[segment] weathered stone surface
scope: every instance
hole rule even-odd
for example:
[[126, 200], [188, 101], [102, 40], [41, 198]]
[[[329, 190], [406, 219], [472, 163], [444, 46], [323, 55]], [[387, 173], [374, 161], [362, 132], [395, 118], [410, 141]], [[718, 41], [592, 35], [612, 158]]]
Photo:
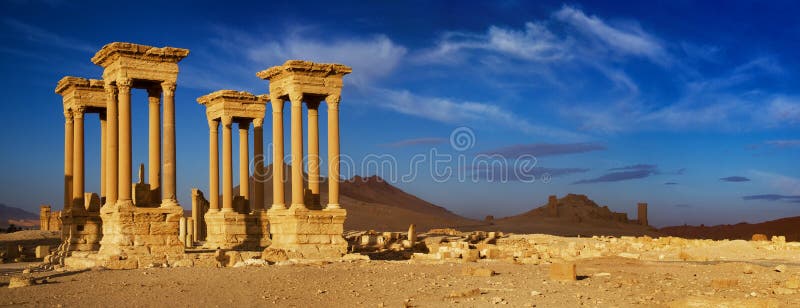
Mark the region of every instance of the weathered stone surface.
[[739, 282], [738, 279], [712, 279], [710, 284], [712, 288], [719, 289], [727, 289], [732, 288], [738, 286]]
[[751, 238], [752, 241], [768, 241], [768, 239], [766, 235], [762, 234], [753, 234]]
[[558, 262], [550, 265], [549, 276], [551, 280], [566, 281], [575, 281], [577, 277], [576, 274], [576, 264], [569, 262]]
[[28, 276], [13, 276], [11, 277], [10, 278], [8, 288], [16, 288], [30, 286], [35, 284], [35, 282], [33, 278]]

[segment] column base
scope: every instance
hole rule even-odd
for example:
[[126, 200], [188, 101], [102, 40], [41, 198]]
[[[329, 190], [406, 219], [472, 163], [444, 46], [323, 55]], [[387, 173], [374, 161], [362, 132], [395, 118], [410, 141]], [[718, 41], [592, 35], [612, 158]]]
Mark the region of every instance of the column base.
[[144, 264], [164, 262], [169, 258], [178, 257], [184, 253], [184, 244], [179, 239], [179, 225], [180, 219], [183, 215], [183, 209], [179, 207], [161, 208], [142, 208], [133, 206], [131, 200], [120, 200], [113, 206], [101, 207], [100, 214], [102, 221], [103, 236], [98, 254], [103, 257], [117, 257], [125, 259], [137, 259], [140, 264]]
[[103, 238], [102, 229], [102, 221], [98, 212], [81, 211], [80, 213], [70, 213], [62, 216], [62, 238], [65, 251], [97, 251], [100, 247], [101, 239]]
[[346, 216], [346, 210], [342, 209], [318, 210], [311, 210], [293, 207], [289, 209], [272, 209], [267, 212], [270, 223], [270, 232], [272, 236], [272, 244], [269, 248], [281, 249], [287, 251], [297, 252], [303, 255], [303, 258], [312, 259], [338, 258], [347, 253], [347, 243], [342, 236], [343, 232], [343, 226]]
[[329, 203], [324, 210], [335, 209], [341, 209], [341, 208], [340, 204], [336, 203], [338, 204], [333, 204]]
[[259, 250], [263, 249], [270, 245], [269, 232], [269, 225], [267, 213], [263, 211], [247, 214], [224, 210], [220, 212], [209, 212], [204, 215], [204, 218], [207, 228], [206, 242], [203, 247], [213, 249]]
[[181, 207], [177, 200], [173, 199], [162, 199], [160, 207], [162, 208]]

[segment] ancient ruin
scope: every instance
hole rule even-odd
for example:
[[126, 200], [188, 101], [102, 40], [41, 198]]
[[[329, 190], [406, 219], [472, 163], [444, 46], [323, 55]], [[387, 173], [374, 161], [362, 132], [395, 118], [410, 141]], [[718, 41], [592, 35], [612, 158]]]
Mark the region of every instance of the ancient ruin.
[[52, 210], [50, 205], [40, 205], [40, 229], [46, 231], [60, 231], [62, 226], [61, 219], [61, 211], [52, 211]]
[[[66, 77], [59, 82], [55, 92], [62, 95], [65, 120], [64, 212], [59, 217], [63, 226], [64, 244], [57, 251], [54, 260], [78, 267], [99, 264], [112, 268], [133, 268], [150, 264], [164, 264], [186, 260], [185, 248], [252, 250], [259, 251], [267, 247], [307, 258], [342, 257], [347, 251], [347, 243], [342, 236], [346, 211], [339, 205], [339, 133], [338, 112], [343, 76], [351, 72], [349, 67], [339, 64], [323, 64], [294, 60], [258, 73], [258, 77], [270, 81], [270, 94], [254, 95], [246, 92], [221, 90], [196, 99], [205, 108], [209, 127], [209, 200], [198, 189], [192, 190], [192, 216], [186, 218], [176, 196], [175, 151], [175, 93], [180, 61], [190, 53], [185, 49], [116, 42], [106, 45], [92, 58], [92, 62], [104, 68], [102, 80]], [[132, 184], [131, 89], [145, 89], [148, 96], [148, 162], [139, 166], [138, 182]], [[101, 186], [99, 194], [84, 192], [84, 116], [87, 112], [100, 114], [101, 136]], [[272, 105], [273, 171], [274, 179], [272, 206], [266, 211], [263, 187], [265, 172], [264, 167], [263, 124], [268, 100]], [[319, 107], [324, 100], [327, 106], [328, 134], [328, 204], [322, 207], [320, 199]], [[287, 208], [284, 198], [283, 105], [288, 100], [291, 104], [291, 159], [292, 169], [291, 202]], [[235, 122], [239, 128], [239, 194], [234, 197], [233, 180], [232, 126]], [[302, 108], [304, 102], [308, 108], [308, 181], [303, 178], [303, 147]], [[251, 191], [249, 140], [251, 122], [253, 126], [253, 186]], [[50, 209], [42, 207], [40, 217], [43, 226], [52, 224]], [[222, 167], [219, 162], [219, 127], [222, 123]], [[222, 173], [222, 192], [219, 180], [220, 168]]]
[[[262, 248], [270, 245], [267, 214], [263, 207], [263, 158], [263, 123], [265, 111], [265, 102], [269, 99], [267, 95], [256, 96], [249, 93], [230, 90], [221, 90], [196, 99], [199, 103], [205, 106], [209, 125], [210, 137], [209, 158], [209, 179], [210, 195], [209, 208], [203, 218], [207, 228], [205, 248]], [[233, 197], [232, 126], [234, 122], [238, 124], [239, 138], [239, 196]], [[254, 142], [255, 174], [254, 194], [250, 195], [249, 144], [248, 146], [250, 122], [254, 127], [253, 138]], [[222, 126], [223, 152], [222, 174], [223, 172], [222, 205], [221, 209], [218, 199], [219, 193], [219, 154], [218, 129], [220, 122]]]
[[[269, 80], [270, 98], [273, 109], [273, 179], [283, 179], [283, 127], [282, 114], [284, 102], [289, 99], [291, 106], [291, 184], [292, 193], [290, 207], [286, 208], [283, 196], [283, 180], [275, 180], [273, 190], [274, 201], [268, 213], [272, 238], [272, 248], [298, 252], [309, 258], [340, 256], [347, 252], [347, 244], [342, 237], [346, 210], [342, 209], [339, 203], [339, 107], [343, 76], [352, 72], [351, 68], [340, 64], [322, 64], [305, 61], [289, 60], [281, 66], [272, 67], [257, 74], [260, 78]], [[328, 119], [328, 203], [323, 210], [319, 204], [320, 185], [318, 112], [321, 101], [326, 101]], [[308, 111], [308, 185], [309, 203], [306, 207], [303, 180], [303, 148], [302, 105], [305, 101]]]

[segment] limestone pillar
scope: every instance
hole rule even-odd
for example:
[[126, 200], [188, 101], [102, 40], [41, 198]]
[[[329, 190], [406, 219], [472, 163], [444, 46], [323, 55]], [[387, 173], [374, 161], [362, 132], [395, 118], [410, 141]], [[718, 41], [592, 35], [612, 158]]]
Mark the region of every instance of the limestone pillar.
[[162, 82], [163, 100], [163, 168], [164, 178], [162, 192], [162, 206], [178, 206], [176, 191], [176, 163], [175, 140], [175, 118], [174, 93], [176, 86], [175, 82]]
[[130, 92], [132, 79], [121, 79], [117, 80], [118, 96], [118, 147], [119, 151], [118, 164], [118, 201], [129, 204], [131, 200], [131, 186], [132, 176], [131, 178], [132, 166], [131, 161], [132, 157], [131, 142], [131, 97]]
[[73, 141], [74, 145], [73, 150], [73, 164], [72, 199], [72, 213], [79, 213], [85, 211], [84, 198], [85, 185], [84, 178], [84, 115], [85, 111], [83, 107], [78, 108], [73, 110], [73, 117], [74, 121], [73, 134], [74, 134]]
[[209, 151], [209, 210], [214, 212], [219, 211], [219, 152], [218, 131], [219, 121], [214, 119], [215, 120], [208, 120], [210, 134]]
[[292, 182], [292, 194], [291, 207], [305, 208], [303, 200], [303, 139], [302, 116], [302, 94], [293, 94], [290, 98], [291, 108], [291, 166], [292, 174], [291, 178]]
[[161, 200], [160, 191], [161, 153], [160, 106], [161, 88], [148, 88], [149, 114], [149, 139], [148, 174], [148, 181], [150, 186], [151, 196], [150, 202], [155, 203]]
[[222, 117], [222, 124], [223, 130], [222, 134], [223, 144], [223, 162], [222, 166], [223, 180], [223, 203], [222, 212], [233, 212], [233, 200], [232, 165], [232, 130], [231, 132], [232, 121], [232, 117]]
[[311, 194], [310, 203], [312, 203], [307, 206], [312, 209], [319, 209], [320, 181], [320, 174], [319, 137], [319, 129], [318, 112], [319, 102], [307, 102], [308, 114], [308, 182], [309, 190]]
[[71, 111], [68, 110], [64, 112], [65, 120], [65, 132], [64, 155], [64, 209], [66, 210], [71, 208], [72, 204], [73, 160], [74, 131], [73, 122], [73, 116]]
[[328, 109], [328, 158], [329, 176], [328, 181], [329, 189], [329, 201], [327, 208], [332, 209], [336, 209], [340, 208], [339, 201], [339, 172], [340, 166], [339, 123], [339, 109], [340, 95], [331, 95], [326, 98]]
[[273, 179], [273, 198], [272, 209], [285, 209], [284, 182], [284, 143], [283, 120], [283, 112], [284, 100], [280, 98], [271, 98], [271, 102], [273, 111], [273, 167], [272, 165], [273, 171], [272, 175]]
[[254, 133], [254, 178], [253, 197], [251, 201], [251, 209], [255, 212], [263, 210], [264, 206], [264, 165], [263, 142], [263, 118], [253, 119]]
[[115, 86], [107, 83], [105, 89], [107, 95], [106, 108], [106, 124], [107, 128], [106, 137], [106, 187], [106, 204], [116, 204], [118, 193], [118, 123], [117, 90]]
[[107, 137], [107, 126], [106, 113], [102, 111], [99, 115], [101, 132], [101, 144], [100, 148], [101, 150], [100, 161], [101, 159], [100, 168], [100, 192], [101, 206], [106, 195], [106, 159], [107, 151], [106, 147]]
[[239, 142], [239, 173], [240, 177], [239, 194], [246, 200], [250, 200], [249, 179], [249, 120], [242, 119], [238, 122]]

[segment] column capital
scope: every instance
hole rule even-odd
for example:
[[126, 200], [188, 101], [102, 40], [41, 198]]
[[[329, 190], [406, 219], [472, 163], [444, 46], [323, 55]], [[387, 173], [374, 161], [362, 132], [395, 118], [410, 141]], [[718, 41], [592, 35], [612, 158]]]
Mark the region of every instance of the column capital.
[[293, 106], [296, 104], [302, 104], [303, 100], [303, 93], [301, 92], [291, 92], [290, 94], [289, 92], [289, 97], [290, 101]]
[[116, 81], [116, 86], [120, 94], [121, 93], [129, 93], [132, 85], [132, 79], [130, 78], [121, 78], [117, 80]]
[[209, 129], [214, 132], [218, 131], [219, 121], [220, 120], [214, 119], [208, 119], [208, 121]]
[[82, 107], [77, 107], [73, 109], [72, 110], [73, 117], [76, 119], [82, 119], [85, 113], [86, 109], [87, 108], [80, 106]]
[[252, 120], [254, 127], [263, 127], [264, 118], [256, 118]]
[[328, 105], [329, 108], [339, 109], [338, 108], [341, 98], [342, 97], [338, 94], [331, 94], [326, 97], [325, 100]]
[[176, 89], [176, 83], [171, 81], [165, 81], [161, 83], [161, 87], [165, 96], [174, 96], [174, 92]]
[[233, 122], [233, 117], [229, 116], [222, 116], [220, 119], [223, 126], [227, 127], [225, 128], [230, 128]]
[[272, 97], [271, 96], [270, 101], [272, 105], [273, 113], [282, 113], [285, 101], [284, 99], [276, 97]]
[[65, 110], [64, 113], [65, 121], [68, 123], [72, 123], [73, 121], [73, 115], [71, 110]]
[[116, 94], [118, 90], [116, 85], [107, 83], [103, 85], [105, 86], [104, 87], [105, 93], [110, 95], [114, 95]]

